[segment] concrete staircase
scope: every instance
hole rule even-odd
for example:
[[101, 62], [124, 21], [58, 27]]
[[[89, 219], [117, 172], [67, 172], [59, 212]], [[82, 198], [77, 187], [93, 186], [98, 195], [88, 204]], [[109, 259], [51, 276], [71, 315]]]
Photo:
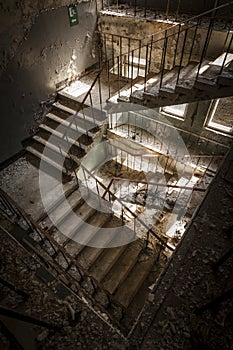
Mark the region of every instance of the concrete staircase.
[[[133, 324], [144, 303], [149, 291], [148, 287], [155, 281], [164, 265], [166, 260], [166, 256], [162, 254], [157, 260], [159, 252], [150, 248], [145, 249], [145, 241], [142, 239], [133, 240], [134, 232], [126, 226], [122, 226], [121, 220], [116, 217], [111, 213], [102, 213], [94, 209], [87, 204], [82, 197], [76, 184], [67, 195], [67, 199], [72, 209], [84, 222], [79, 223], [70, 216], [70, 211], [65, 212], [63, 208], [63, 202], [58, 201], [54, 204], [49, 213], [53, 218], [57, 218], [62, 229], [69, 226], [69, 238], [60, 232], [52, 223], [47, 214], [43, 214], [37, 221], [51, 236], [57, 242], [61, 245], [63, 251], [73, 258], [81, 268], [86, 278], [81, 279], [74, 265], [68, 266], [61, 254], [61, 250], [53, 251], [49, 245], [40, 240], [36, 243], [52, 257], [55, 261], [63, 266], [69, 274], [80, 281], [80, 285], [96, 300], [128, 331]], [[132, 243], [126, 245], [114, 246], [121, 236], [126, 233], [132, 238]], [[118, 227], [117, 231], [119, 238], [107, 233], [107, 228]], [[94, 233], [91, 237], [88, 234], [89, 227], [84, 223], [94, 226]], [[96, 248], [92, 246], [98, 246], [102, 244], [106, 246], [109, 244], [110, 248]], [[97, 292], [93, 286], [93, 283], [100, 288]], [[99, 232], [100, 228], [105, 228], [104, 234]], [[85, 244], [78, 243], [79, 239], [85, 241]], [[36, 240], [32, 233], [30, 237]]]
[[[62, 228], [69, 227], [72, 231], [68, 238], [55, 227], [46, 213], [42, 214], [38, 220], [38, 227], [44, 227], [44, 231], [38, 231], [33, 223], [29, 230], [18, 228], [11, 231], [11, 235], [36, 256], [44, 262], [46, 261], [46, 266], [55, 269], [55, 275], [76, 293], [84, 293], [86, 300], [90, 299], [95, 308], [100, 309], [102, 314], [105, 313], [124, 334], [129, 332], [144, 304], [149, 292], [148, 287], [155, 282], [166, 262], [167, 257], [160, 247], [146, 247], [145, 239], [134, 240], [134, 232], [126, 226], [121, 226], [122, 222], [110, 212], [102, 213], [89, 206], [83, 199], [77, 186], [76, 184], [65, 193], [73, 211], [84, 221], [80, 222], [71, 219], [71, 211], [64, 211], [64, 203], [58, 199], [49, 210], [50, 217], [57, 218]], [[6, 214], [11, 221], [24, 226], [29, 219], [23, 211], [20, 217], [21, 209], [17, 206], [17, 215], [15, 218], [15, 208], [10, 214], [8, 208]], [[3, 212], [7, 202], [12, 208], [17, 205], [1, 190], [0, 203], [0, 208]], [[126, 234], [131, 238], [132, 242], [126, 245], [120, 245], [121, 237]], [[117, 236], [108, 234], [108, 228], [117, 227]], [[87, 224], [94, 226], [94, 232], [90, 237]], [[100, 246], [109, 244], [110, 248], [97, 248], [93, 245]], [[103, 234], [98, 231], [103, 227], [106, 229]], [[86, 244], [77, 243], [81, 238]]]
[[[29, 160], [39, 168], [40, 161], [45, 162], [46, 168], [51, 174], [55, 174], [61, 171], [65, 178], [70, 178], [73, 172], [78, 166], [79, 160], [85, 155], [88, 148], [93, 141], [93, 137], [98, 130], [101, 123], [105, 118], [105, 112], [87, 105], [82, 106], [83, 93], [77, 97], [72, 94], [67, 93], [65, 88], [58, 92], [56, 101], [51, 106], [50, 112], [46, 114], [42, 124], [40, 124], [37, 132], [30, 140], [26, 148]], [[73, 158], [69, 156], [68, 151], [72, 154]]]
[[[231, 96], [232, 94], [233, 80], [233, 53], [224, 53], [213, 60], [208, 60], [206, 59], [201, 63], [190, 62], [187, 66], [181, 68], [175, 67], [171, 70], [156, 74], [150, 73], [145, 84], [145, 78], [138, 79], [136, 83], [122, 89], [116, 95], [111, 97], [108, 101], [115, 103], [117, 101], [131, 102], [147, 106], [152, 108], [178, 104], [188, 103], [201, 100], [207, 100], [217, 98]], [[220, 67], [224, 65], [223, 69]]]

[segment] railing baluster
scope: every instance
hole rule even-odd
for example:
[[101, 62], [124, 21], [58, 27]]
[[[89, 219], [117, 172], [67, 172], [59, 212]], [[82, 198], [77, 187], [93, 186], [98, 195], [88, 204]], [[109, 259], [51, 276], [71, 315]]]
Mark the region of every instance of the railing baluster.
[[186, 40], [189, 28], [188, 30], [188, 27], [185, 31], [183, 45], [182, 44], [182, 49], [179, 65], [178, 72], [177, 74], [176, 85], [178, 84], [181, 70], [182, 68], [182, 64], [185, 50]]
[[163, 80], [163, 76], [165, 68], [166, 55], [167, 45], [168, 38], [167, 35], [167, 31], [166, 29], [165, 34], [163, 49], [162, 55], [161, 68], [161, 73], [160, 84], [159, 88], [161, 89]]
[[113, 34], [111, 36], [111, 40], [112, 54], [112, 60], [113, 74], [115, 74], [115, 69], [114, 65], [115, 67], [114, 56], [114, 47]]
[[179, 43], [180, 33], [181, 25], [179, 22], [178, 27], [178, 31], [176, 45], [174, 54], [173, 67], [177, 66], [176, 65], [176, 57]]
[[128, 79], [130, 76], [130, 48], [131, 40], [132, 39], [128, 38], [128, 52], [127, 65], [128, 75]]
[[227, 56], [230, 51], [230, 50], [232, 43], [233, 39], [233, 35], [232, 33], [231, 38], [229, 42], [229, 44], [227, 48], [223, 62], [221, 66], [220, 71], [218, 76], [218, 80], [219, 78], [222, 73], [226, 62]]
[[150, 73], [151, 67], [152, 53], [153, 48], [153, 44], [154, 36], [152, 35], [150, 46], [150, 53], [149, 60], [148, 73]]
[[148, 46], [149, 46], [147, 43], [146, 48], [146, 64], [145, 68], [144, 83], [144, 91], [146, 91], [147, 83], [147, 76], [148, 62]]
[[117, 59], [117, 63], [118, 77], [118, 95], [120, 98], [121, 93], [120, 89], [121, 91], [120, 78], [120, 59], [118, 55]]
[[200, 70], [205, 56], [209, 43], [209, 42], [213, 27], [213, 20], [211, 17], [209, 24], [206, 37], [202, 52], [200, 61], [198, 67], [196, 76], [195, 80], [197, 80], [199, 75]]
[[[141, 57], [141, 45], [142, 43], [140, 39], [139, 42], [139, 56], [138, 59], [140, 63]], [[139, 74], [139, 69], [138, 71], [138, 76]]]
[[200, 19], [198, 19], [197, 24], [195, 26], [194, 36], [193, 38], [191, 47], [189, 56], [188, 63], [189, 63], [191, 62], [192, 54], [195, 43], [197, 31], [198, 28], [200, 23]]
[[[134, 77], [133, 64], [131, 66], [131, 77], [130, 77], [131, 79], [131, 83], [130, 87], [131, 93], [132, 94], [133, 81]], [[132, 52], [132, 63], [134, 59], [134, 49]]]
[[122, 77], [122, 67], [123, 69], [122, 60], [122, 38], [120, 35], [120, 77]]

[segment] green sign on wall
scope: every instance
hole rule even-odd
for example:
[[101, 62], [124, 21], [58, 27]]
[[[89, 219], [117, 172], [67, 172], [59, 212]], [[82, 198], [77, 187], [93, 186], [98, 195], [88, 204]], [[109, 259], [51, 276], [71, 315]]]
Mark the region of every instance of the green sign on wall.
[[70, 26], [74, 26], [78, 24], [79, 22], [78, 17], [78, 13], [76, 5], [71, 5], [67, 6], [68, 10], [68, 14], [70, 23]]

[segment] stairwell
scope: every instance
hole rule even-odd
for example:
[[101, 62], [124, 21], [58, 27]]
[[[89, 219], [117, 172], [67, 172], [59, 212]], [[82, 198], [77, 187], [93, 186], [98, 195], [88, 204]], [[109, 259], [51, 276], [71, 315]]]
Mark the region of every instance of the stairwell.
[[[150, 107], [158, 107], [184, 103], [232, 95], [233, 34], [231, 25], [225, 30], [226, 39], [221, 52], [216, 53], [216, 57], [209, 57], [208, 47], [215, 24], [213, 17], [206, 30], [206, 38], [197, 56], [194, 45], [196, 36], [201, 24], [199, 15], [198, 18], [187, 21], [184, 26], [180, 24], [173, 27], [171, 33], [167, 30], [161, 34], [158, 40], [154, 34], [145, 46], [106, 60], [98, 70], [79, 79], [58, 92], [56, 101], [26, 148], [30, 161], [38, 166], [40, 161], [46, 164], [49, 174], [63, 173], [64, 179], [68, 181], [73, 178], [82, 158], [87, 154], [107, 117], [109, 108], [117, 107], [117, 101], [130, 102]], [[61, 269], [65, 277], [69, 276], [67, 284], [71, 286], [74, 282], [76, 293], [83, 291], [84, 297], [112, 322], [125, 334], [129, 332], [140, 312], [149, 293], [148, 287], [155, 282], [166, 263], [170, 251], [163, 240], [159, 241], [156, 250], [147, 244], [145, 239], [138, 239], [129, 244], [114, 247], [114, 237], [98, 234], [99, 228], [119, 227], [119, 235], [127, 233], [133, 239], [136, 232], [122, 225], [122, 221], [114, 216], [110, 206], [110, 212], [104, 214], [91, 207], [82, 197], [79, 187], [76, 183], [65, 195], [74, 213], [84, 222], [78, 225], [70, 216], [70, 211], [65, 212], [62, 200], [54, 202], [48, 213], [43, 213], [25, 239], [29, 240], [36, 254], [46, 254], [46, 258]], [[71, 233], [68, 237], [62, 234], [47, 215], [56, 218], [63, 229], [68, 226]], [[173, 65], [169, 64], [167, 53], [170, 41], [175, 41]], [[104, 244], [111, 243], [112, 248], [95, 248], [96, 240]], [[91, 238], [87, 234], [88, 227], [85, 222], [95, 227], [94, 234]], [[2, 192], [2, 206], [5, 211], [9, 209], [5, 202], [7, 196]], [[86, 244], [77, 243], [77, 237], [82, 237]], [[46, 155], [42, 154], [46, 145]], [[193, 40], [188, 37], [191, 31]], [[158, 46], [160, 53], [156, 58]], [[12, 203], [9, 197], [6, 201]]]

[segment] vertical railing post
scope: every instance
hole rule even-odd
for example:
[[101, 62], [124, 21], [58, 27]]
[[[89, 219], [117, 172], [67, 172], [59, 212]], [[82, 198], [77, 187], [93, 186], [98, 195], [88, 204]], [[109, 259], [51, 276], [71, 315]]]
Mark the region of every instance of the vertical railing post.
[[111, 96], [111, 89], [110, 78], [110, 74], [109, 69], [110, 71], [109, 59], [107, 62], [107, 74], [108, 88], [108, 96], [109, 100]]
[[153, 46], [153, 42], [154, 36], [152, 35], [151, 39], [150, 48], [149, 63], [148, 69], [148, 73], [150, 73], [151, 66], [152, 54]]
[[180, 73], [182, 68], [182, 64], [185, 50], [186, 40], [189, 28], [188, 27], [185, 31], [184, 40], [183, 42], [181, 55], [178, 69], [176, 84], [177, 86], [179, 79]]
[[[130, 89], [131, 90], [131, 94], [132, 94], [133, 80], [134, 73], [133, 68], [133, 63], [131, 66], [131, 82], [130, 80], [131, 84]], [[132, 52], [132, 63], [134, 59], [134, 49]]]
[[114, 47], [113, 34], [111, 36], [111, 45], [112, 57], [112, 61], [113, 73], [114, 75], [115, 71], [114, 64], [115, 66], [114, 57]]
[[229, 42], [229, 44], [226, 51], [223, 62], [222, 63], [218, 77], [218, 81], [220, 76], [221, 75], [224, 68], [225, 63], [227, 58], [227, 56], [230, 50], [232, 44], [233, 38], [233, 34], [231, 34], [231, 38]]
[[117, 60], [117, 66], [118, 80], [118, 94], [119, 98], [121, 94], [120, 91], [121, 87], [120, 82], [120, 59], [118, 55]]
[[209, 22], [209, 24], [206, 37], [202, 52], [200, 61], [198, 67], [196, 76], [195, 80], [197, 80], [199, 75], [199, 72], [201, 68], [206, 52], [208, 47], [210, 38], [212, 33], [213, 25], [213, 18], [211, 18]]
[[162, 55], [161, 68], [161, 75], [159, 88], [161, 89], [162, 86], [163, 76], [165, 68], [166, 55], [167, 45], [168, 38], [167, 35], [167, 31], [166, 29], [165, 34], [163, 49]]
[[176, 57], [179, 43], [180, 33], [181, 28], [181, 24], [179, 22], [178, 29], [177, 38], [175, 50], [174, 54], [173, 67], [177, 66], [176, 65]]
[[195, 24], [195, 29], [193, 38], [191, 47], [189, 56], [188, 61], [189, 64], [191, 62], [192, 54], [195, 43], [197, 31], [198, 28], [200, 23], [200, 19], [198, 19], [196, 26]]
[[137, 75], [139, 75], [139, 68], [141, 57], [141, 38], [139, 41], [139, 47], [138, 51], [139, 49], [138, 60], [138, 70]]
[[148, 63], [148, 46], [149, 46], [147, 43], [146, 48], [146, 64], [145, 68], [144, 83], [144, 91], [146, 91], [147, 83], [146, 85], [147, 81], [147, 77]]
[[128, 79], [130, 76], [130, 62], [129, 64], [130, 60], [130, 47], [131, 41], [129, 37], [128, 40], [128, 56], [127, 54], [128, 58], [127, 60], [128, 60], [127, 65], [128, 75]]
[[134, 0], [134, 16], [136, 17], [137, 12], [136, 5], [137, 7], [136, 0]]

